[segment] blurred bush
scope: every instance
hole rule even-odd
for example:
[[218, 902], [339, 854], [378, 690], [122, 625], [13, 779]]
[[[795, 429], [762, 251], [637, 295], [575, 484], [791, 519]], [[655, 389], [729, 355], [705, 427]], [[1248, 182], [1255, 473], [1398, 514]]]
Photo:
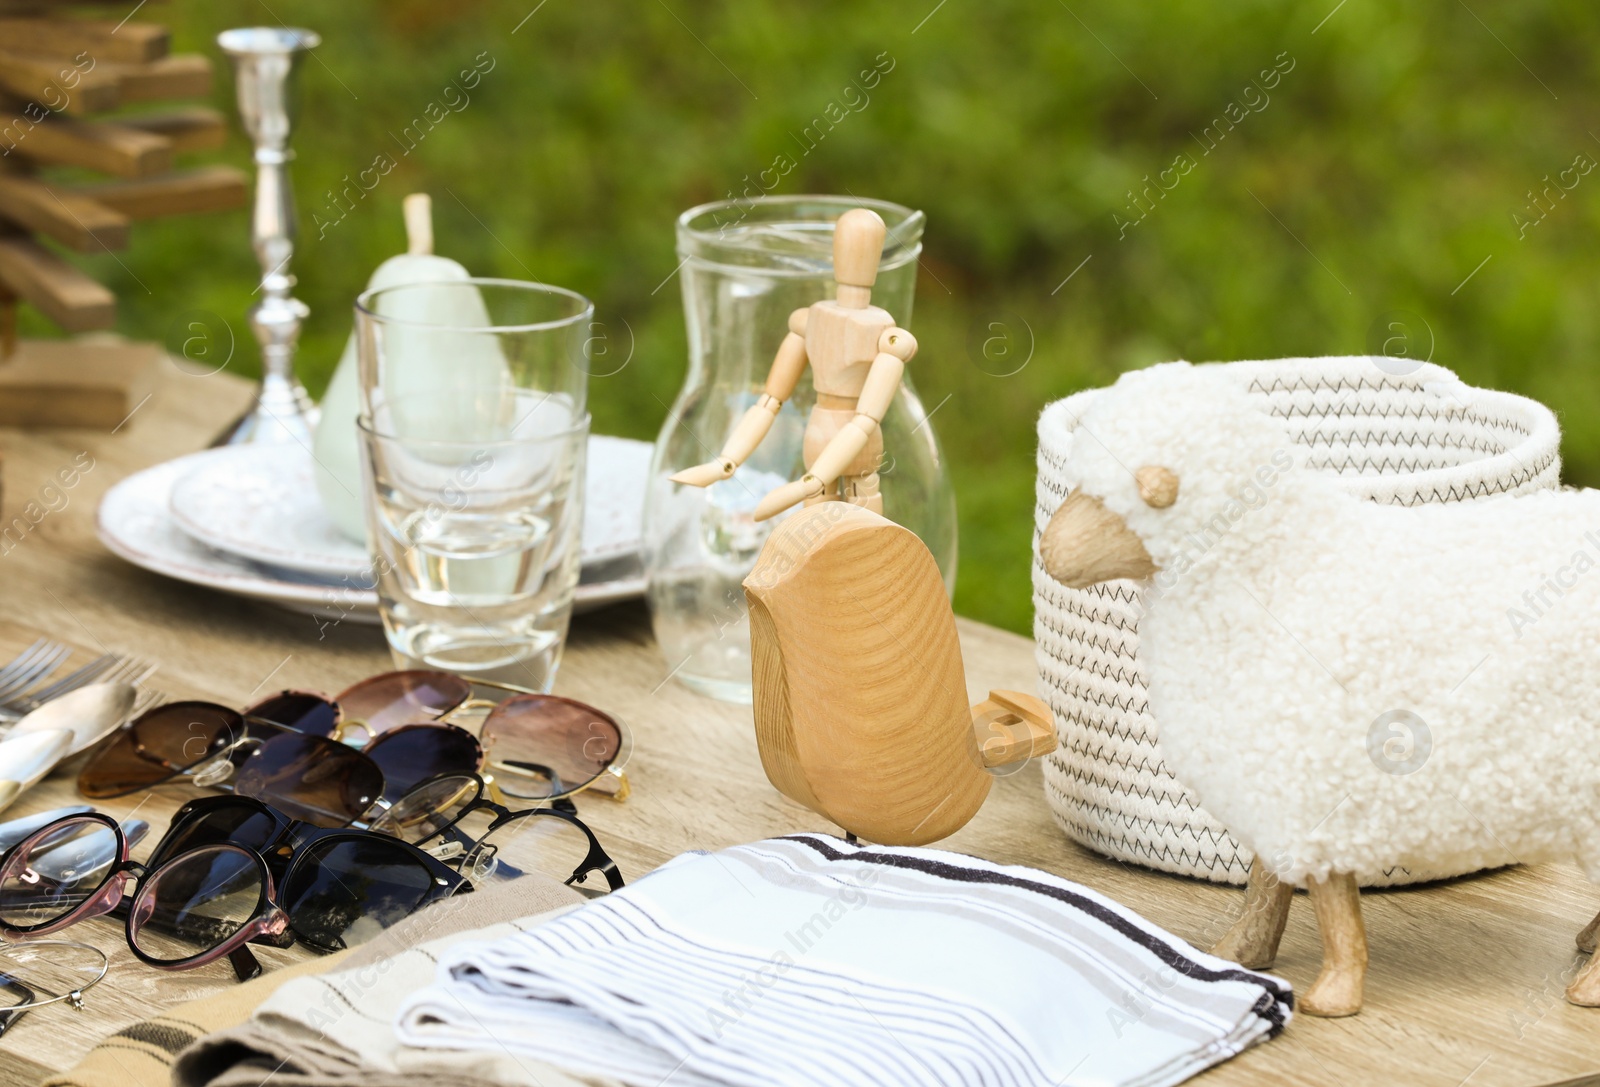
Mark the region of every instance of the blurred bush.
[[[853, 192], [923, 207], [929, 219], [914, 328], [923, 347], [912, 369], [948, 455], [962, 513], [958, 611], [1027, 631], [1035, 416], [1046, 401], [1155, 360], [1275, 357], [1403, 348], [1454, 368], [1468, 381], [1535, 395], [1562, 413], [1568, 480], [1600, 484], [1600, 309], [1593, 300], [1600, 176], [1571, 168], [1580, 155], [1600, 162], [1600, 142], [1585, 115], [1600, 11], [1588, 4], [1429, 0], [1394, 7], [1363, 2], [1122, 5], [1099, 0], [782, 4], [766, 0], [517, 1], [313, 0], [175, 0], [140, 15], [172, 24], [180, 47], [211, 52], [217, 30], [274, 18], [320, 30], [325, 42], [306, 66], [295, 181], [302, 215], [298, 292], [313, 308], [300, 365], [314, 392], [326, 381], [349, 329], [349, 303], [379, 261], [404, 248], [399, 201], [411, 190], [433, 193], [439, 250], [480, 274], [551, 280], [591, 295], [610, 330], [636, 341], [631, 365], [593, 385], [596, 429], [651, 439], [683, 378], [685, 347], [671, 226], [681, 209], [741, 191], [784, 153], [796, 161], [775, 192]], [[142, 225], [129, 252], [88, 262], [121, 296], [123, 332], [170, 341], [178, 314], [204, 308], [233, 320], [242, 340], [233, 367], [253, 373], [255, 353], [241, 319], [256, 281], [243, 212]], [[831, 107], [837, 121], [809, 151], [801, 134]], [[368, 192], [358, 181], [381, 155], [394, 163]], [[864, 87], [859, 72], [893, 62], [876, 86]], [[248, 148], [237, 137], [225, 157], [245, 165]], [[215, 101], [232, 112], [225, 76]], [[470, 88], [459, 73], [488, 68]]]

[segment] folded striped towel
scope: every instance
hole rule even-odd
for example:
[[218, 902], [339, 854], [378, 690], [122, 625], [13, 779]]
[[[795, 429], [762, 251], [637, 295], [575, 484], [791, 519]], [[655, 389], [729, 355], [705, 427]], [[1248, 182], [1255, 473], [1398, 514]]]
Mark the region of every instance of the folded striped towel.
[[454, 947], [440, 961], [438, 978], [401, 1006], [395, 1027], [402, 1043], [420, 1047], [522, 1051], [573, 1071], [645, 1086], [795, 1084], [1165, 1085], [1174, 1084], [1280, 1031], [1292, 1013], [1288, 984], [1202, 953], [1099, 894], [1046, 873], [936, 850], [852, 845], [825, 835], [801, 834], [710, 853], [687, 853], [630, 886], [527, 933]]

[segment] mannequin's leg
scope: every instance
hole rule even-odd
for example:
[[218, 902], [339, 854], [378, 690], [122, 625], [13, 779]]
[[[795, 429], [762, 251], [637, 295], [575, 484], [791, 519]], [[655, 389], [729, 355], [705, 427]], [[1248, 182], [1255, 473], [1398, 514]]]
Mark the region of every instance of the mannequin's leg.
[[842, 477], [840, 484], [845, 500], [864, 507], [879, 515], [883, 514], [883, 502], [878, 475], [875, 471], [862, 475]]

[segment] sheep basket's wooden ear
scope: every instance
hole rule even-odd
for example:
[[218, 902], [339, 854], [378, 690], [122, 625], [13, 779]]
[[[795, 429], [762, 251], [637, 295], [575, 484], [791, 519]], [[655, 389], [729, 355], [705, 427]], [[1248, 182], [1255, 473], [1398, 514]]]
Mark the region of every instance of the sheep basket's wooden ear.
[[1179, 478], [1172, 470], [1161, 466], [1152, 465], [1139, 468], [1134, 475], [1140, 498], [1148, 506], [1158, 509], [1168, 508], [1174, 504], [1178, 496]]

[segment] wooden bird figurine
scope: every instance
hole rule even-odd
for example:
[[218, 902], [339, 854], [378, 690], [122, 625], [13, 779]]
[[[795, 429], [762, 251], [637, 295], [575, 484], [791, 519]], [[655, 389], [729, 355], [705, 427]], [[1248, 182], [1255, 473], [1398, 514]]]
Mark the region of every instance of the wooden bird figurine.
[[887, 228], [881, 218], [869, 209], [857, 208], [840, 215], [834, 233], [834, 276], [837, 296], [794, 311], [789, 318], [789, 331], [778, 350], [759, 401], [745, 412], [715, 460], [683, 470], [671, 477], [675, 482], [702, 487], [730, 478], [766, 436], [809, 362], [817, 396], [803, 439], [803, 460], [807, 470], [802, 478], [772, 490], [757, 506], [753, 519], [763, 521], [803, 501], [807, 504], [841, 500], [883, 513], [877, 469], [884, 453], [880, 425], [900, 386], [905, 364], [917, 351], [916, 339], [885, 310], [871, 304], [871, 289], [876, 279]]
[[970, 707], [954, 616], [935, 559], [914, 533], [859, 505], [830, 501], [798, 511], [775, 527], [745, 585], [752, 642], [755, 726], [763, 766], [778, 791], [834, 821], [853, 835], [879, 844], [920, 845], [949, 836], [971, 819], [986, 797], [993, 779], [990, 771], [1052, 751], [1057, 744], [1048, 707], [1033, 695], [993, 690], [987, 700]]

